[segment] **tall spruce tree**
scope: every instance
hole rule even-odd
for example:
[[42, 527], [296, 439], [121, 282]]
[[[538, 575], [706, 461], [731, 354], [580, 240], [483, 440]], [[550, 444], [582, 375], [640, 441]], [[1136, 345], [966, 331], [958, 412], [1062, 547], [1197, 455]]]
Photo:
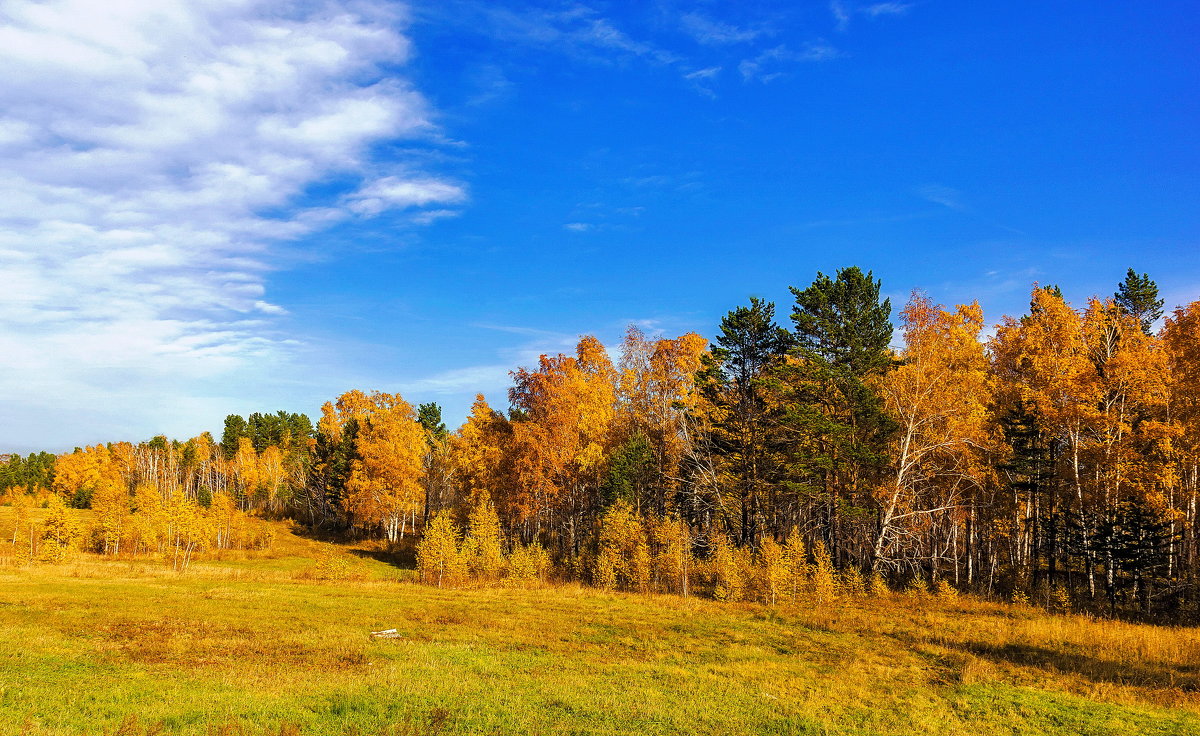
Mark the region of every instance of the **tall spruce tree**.
[[892, 363], [889, 348], [893, 333], [890, 299], [879, 300], [881, 283], [855, 266], [838, 270], [835, 280], [819, 272], [813, 283], [803, 290], [791, 286], [795, 301], [792, 318], [795, 328], [795, 352], [805, 358], [818, 360], [846, 375], [860, 378], [886, 369]]
[[1164, 301], [1158, 297], [1158, 285], [1144, 273], [1139, 276], [1133, 268], [1129, 268], [1124, 281], [1118, 285], [1118, 289], [1114, 296], [1114, 300], [1121, 311], [1138, 319], [1144, 332], [1148, 335], [1152, 334], [1152, 324], [1163, 315]]
[[775, 305], [753, 296], [749, 305], [732, 310], [722, 319], [715, 346], [703, 358], [704, 367], [698, 376], [697, 383], [709, 409], [707, 438], [717, 458], [732, 481], [732, 504], [721, 504], [722, 508], [734, 507], [725, 520], [741, 544], [754, 544], [763, 532], [765, 507], [775, 476], [777, 436], [773, 432], [772, 405], [764, 395], [764, 381], [785, 355], [791, 343], [789, 333], [774, 322]]
[[432, 439], [440, 440], [448, 436], [448, 430], [443, 420], [441, 407], [435, 402], [418, 404], [417, 417], [418, 421]]
[[615, 449], [609, 459], [607, 475], [599, 491], [599, 502], [602, 509], [607, 510], [615, 503], [623, 501], [640, 511], [650, 488], [654, 481], [654, 455], [653, 448], [645, 435], [638, 431]]
[[814, 492], [830, 550], [836, 559], [853, 558], [863, 563], [868, 551], [841, 547], [845, 539], [860, 537], [842, 530], [846, 515], [861, 522], [868, 514], [867, 489], [872, 478], [883, 470], [887, 459], [887, 440], [896, 427], [884, 412], [883, 402], [870, 385], [872, 378], [883, 374], [895, 363], [889, 348], [893, 333], [890, 299], [880, 299], [880, 282], [857, 267], [839, 269], [834, 279], [820, 272], [808, 288], [790, 288], [794, 296], [792, 361], [788, 364], [784, 379], [788, 396], [785, 422], [792, 436], [792, 487]]
[[434, 402], [418, 404], [416, 417], [424, 432], [426, 442], [428, 447], [423, 459], [424, 475], [422, 482], [424, 497], [423, 521], [427, 524], [434, 514], [448, 505], [452, 492], [447, 461], [448, 443], [449, 432], [443, 420], [441, 406]]
[[227, 459], [231, 459], [236, 455], [239, 440], [244, 437], [249, 437], [249, 428], [245, 419], [241, 415], [229, 414], [225, 420], [221, 443], [222, 455]]

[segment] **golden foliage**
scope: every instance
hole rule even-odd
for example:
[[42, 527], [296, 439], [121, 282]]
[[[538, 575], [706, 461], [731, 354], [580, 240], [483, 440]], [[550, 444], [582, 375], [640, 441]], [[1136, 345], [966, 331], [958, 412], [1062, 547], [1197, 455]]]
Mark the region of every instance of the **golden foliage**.
[[795, 603], [800, 600], [802, 592], [807, 588], [810, 578], [810, 574], [805, 545], [802, 535], [798, 527], [793, 527], [784, 545], [781, 562], [784, 568], [785, 574], [782, 591], [783, 600]]
[[687, 524], [678, 518], [662, 517], [651, 523], [652, 563], [654, 581], [659, 590], [685, 596], [689, 595], [690, 585], [690, 578], [694, 565], [691, 534]]
[[651, 558], [646, 530], [641, 518], [626, 501], [620, 500], [610, 508], [600, 520], [599, 545], [595, 563], [594, 581], [601, 587], [644, 592], [650, 589], [651, 573]]
[[492, 409], [481, 394], [476, 396], [469, 416], [462, 426], [450, 439], [448, 463], [463, 498], [473, 499], [485, 491], [492, 502], [508, 511], [508, 518], [515, 516], [510, 509], [509, 475], [507, 465], [512, 432], [509, 422], [498, 412]]
[[734, 602], [743, 600], [745, 589], [744, 565], [739, 551], [723, 534], [717, 534], [713, 544], [711, 562], [713, 581], [713, 596], [715, 600]]
[[814, 562], [811, 574], [811, 587], [814, 602], [821, 606], [836, 599], [838, 595], [838, 586], [835, 569], [823, 541], [817, 541], [813, 547], [813, 554]]
[[551, 560], [546, 550], [540, 544], [534, 543], [530, 545], [515, 545], [506, 562], [505, 569], [505, 580], [511, 581], [520, 585], [527, 585], [531, 583], [546, 580], [551, 571]]
[[64, 561], [75, 549], [81, 533], [78, 522], [74, 514], [58, 496], [52, 496], [47, 506], [47, 512], [41, 524], [39, 555], [40, 561], [56, 564]]
[[476, 579], [491, 580], [499, 579], [503, 573], [504, 563], [501, 529], [495, 508], [487, 491], [480, 491], [472, 507], [468, 520], [467, 532], [462, 545], [462, 552], [468, 572]]
[[419, 577], [423, 582], [441, 587], [458, 584], [466, 577], [467, 567], [458, 545], [458, 536], [449, 512], [441, 512], [434, 517], [427, 527], [417, 549], [417, 568]]
[[941, 308], [922, 294], [915, 293], [902, 312], [905, 347], [898, 367], [881, 376], [877, 385], [888, 412], [900, 425], [894, 441], [892, 472], [887, 484], [880, 488], [881, 521], [875, 539], [872, 562], [877, 575], [896, 540], [900, 529], [925, 520], [932, 514], [950, 511], [960, 506], [967, 488], [983, 486], [989, 471], [983, 454], [996, 443], [989, 412], [993, 394], [987, 356], [978, 338], [984, 322], [979, 303], [958, 306], [953, 312]]
[[526, 414], [525, 420], [513, 423], [514, 470], [516, 483], [512, 506], [519, 520], [528, 519], [557, 506], [575, 507], [584, 501], [580, 494], [584, 486], [596, 486], [613, 441], [612, 429], [615, 415], [616, 373], [603, 346], [596, 338], [588, 336], [580, 340], [575, 356], [541, 356], [537, 372], [522, 368], [513, 373], [514, 385], [510, 393], [513, 403]]
[[789, 571], [783, 547], [770, 537], [766, 537], [761, 542], [754, 558], [755, 576], [755, 588], [758, 600], [769, 605], [774, 605], [784, 597], [788, 586]]
[[339, 397], [338, 406], [342, 416], [357, 418], [360, 427], [357, 447], [360, 458], [354, 461], [350, 478], [347, 483], [347, 507], [360, 527], [381, 527], [389, 542], [396, 542], [401, 534], [401, 522], [408, 516], [415, 516], [423, 501], [424, 456], [427, 450], [424, 432], [412, 407], [398, 395], [374, 392], [369, 397], [356, 390]]

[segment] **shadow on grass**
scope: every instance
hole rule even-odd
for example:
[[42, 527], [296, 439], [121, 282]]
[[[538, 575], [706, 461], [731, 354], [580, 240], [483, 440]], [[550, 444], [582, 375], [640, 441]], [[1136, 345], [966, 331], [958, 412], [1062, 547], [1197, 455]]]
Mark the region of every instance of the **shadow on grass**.
[[398, 569], [416, 570], [415, 540], [409, 537], [392, 544], [364, 537], [353, 529], [311, 527], [296, 523], [292, 531], [296, 536], [314, 541], [337, 545], [356, 557], [378, 561]]
[[364, 559], [370, 559], [387, 564], [397, 569], [416, 570], [416, 556], [413, 550], [405, 548], [399, 548], [390, 550], [386, 548], [358, 547], [346, 550], [351, 554]]
[[999, 645], [976, 642], [957, 644], [942, 642], [946, 646], [997, 662], [1004, 662], [1062, 673], [1074, 673], [1093, 681], [1152, 688], [1169, 688], [1191, 693], [1200, 692], [1200, 665], [1176, 665], [1152, 663], [1126, 663], [1024, 643], [1010, 643]]
[[294, 520], [291, 525], [291, 531], [295, 536], [314, 541], [343, 545], [352, 544], [364, 539], [352, 529], [317, 526], [310, 526]]

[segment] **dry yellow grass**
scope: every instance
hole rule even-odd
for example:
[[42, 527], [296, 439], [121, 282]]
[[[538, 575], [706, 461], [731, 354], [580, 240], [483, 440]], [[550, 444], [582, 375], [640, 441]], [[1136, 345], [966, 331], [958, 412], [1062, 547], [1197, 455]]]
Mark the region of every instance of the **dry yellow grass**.
[[[227, 734], [231, 736], [313, 734], [489, 733], [1166, 734], [1200, 734], [1200, 638], [1193, 630], [1049, 615], [1033, 608], [923, 595], [890, 595], [783, 609], [673, 597], [607, 593], [575, 585], [522, 589], [487, 588], [443, 590], [413, 584], [410, 571], [388, 564], [378, 549], [334, 545], [289, 534], [281, 524], [275, 549], [200, 561], [182, 575], [148, 559], [108, 560], [82, 554], [62, 566], [13, 567], [0, 560], [0, 732], [60, 736], [83, 734]], [[371, 640], [369, 631], [396, 627], [399, 639]]]

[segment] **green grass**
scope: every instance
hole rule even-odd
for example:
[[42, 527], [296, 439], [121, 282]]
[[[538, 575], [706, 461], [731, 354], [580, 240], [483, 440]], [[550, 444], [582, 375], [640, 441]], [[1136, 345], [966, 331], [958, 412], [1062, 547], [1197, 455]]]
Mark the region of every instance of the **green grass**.
[[[336, 546], [290, 537], [272, 555], [203, 562], [181, 575], [145, 561], [101, 561], [89, 556], [59, 567], [0, 568], [0, 734], [112, 734], [134, 714], [142, 725], [131, 734], [160, 724], [164, 734], [279, 733], [282, 724], [294, 724], [302, 734], [500, 733], [661, 734], [1200, 734], [1199, 639], [1189, 631], [1048, 616], [1032, 609], [906, 596], [784, 611], [671, 597], [608, 594], [575, 586], [522, 589], [439, 590], [400, 580], [407, 572]], [[312, 553], [350, 558], [355, 580], [312, 580]], [[401, 639], [371, 640], [369, 631], [397, 628]]]

